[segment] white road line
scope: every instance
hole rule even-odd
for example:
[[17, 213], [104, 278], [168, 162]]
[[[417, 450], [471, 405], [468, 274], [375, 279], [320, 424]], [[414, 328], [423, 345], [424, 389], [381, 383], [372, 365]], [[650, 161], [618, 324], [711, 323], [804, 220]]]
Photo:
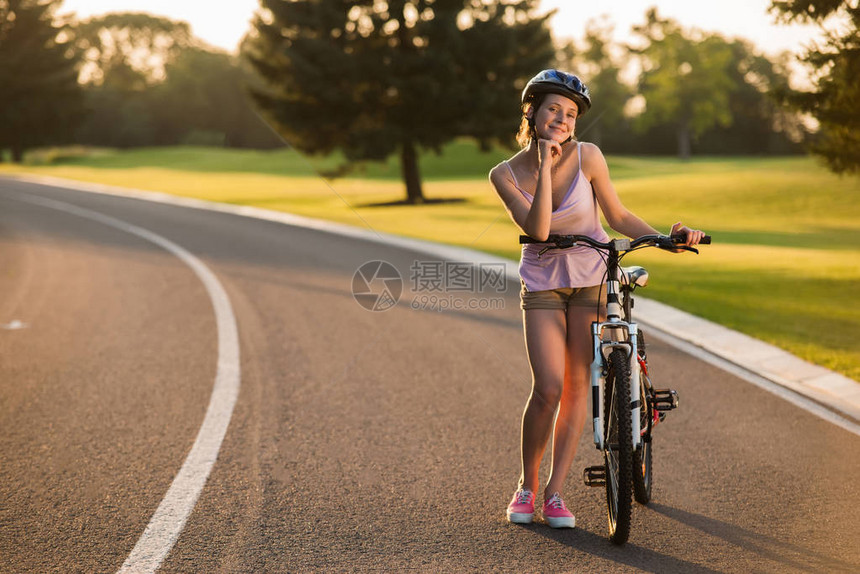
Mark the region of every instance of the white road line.
[[218, 358], [216, 378], [204, 420], [189, 454], [139, 540], [119, 570], [120, 573], [151, 573], [157, 570], [175, 543], [196, 503], [216, 460], [233, 412], [240, 388], [240, 369], [238, 331], [234, 314], [228, 297], [219, 281], [206, 265], [188, 251], [158, 234], [107, 215], [67, 203], [36, 196], [18, 196], [19, 200], [90, 219], [140, 237], [170, 252], [189, 266], [205, 286], [214, 308], [218, 337]]

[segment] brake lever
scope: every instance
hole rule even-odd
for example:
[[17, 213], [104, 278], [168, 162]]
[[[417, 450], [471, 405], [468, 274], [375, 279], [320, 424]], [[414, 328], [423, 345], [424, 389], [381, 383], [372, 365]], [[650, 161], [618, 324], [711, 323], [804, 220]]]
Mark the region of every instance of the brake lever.
[[676, 253], [680, 251], [687, 251], [691, 252], [695, 254], [699, 254], [699, 250], [695, 248], [689, 246], [681, 245], [658, 245], [658, 248], [671, 252]]
[[675, 252], [679, 250], [692, 252], [699, 255], [699, 250], [693, 247], [674, 243], [669, 237], [666, 237], [665, 240], [662, 239], [657, 242], [656, 246], [664, 250]]
[[563, 239], [555, 238], [552, 245], [549, 245], [541, 249], [538, 253], [538, 259], [547, 251], [553, 249], [568, 249], [574, 247], [578, 245], [577, 241], [570, 239]]

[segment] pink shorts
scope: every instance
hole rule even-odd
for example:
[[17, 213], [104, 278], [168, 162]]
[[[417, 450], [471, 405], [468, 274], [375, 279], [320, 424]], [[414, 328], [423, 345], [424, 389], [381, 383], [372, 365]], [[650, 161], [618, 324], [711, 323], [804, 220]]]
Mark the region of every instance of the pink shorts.
[[521, 306], [522, 310], [535, 309], [554, 309], [565, 310], [570, 306], [594, 308], [605, 305], [606, 297], [604, 286], [600, 285], [580, 288], [559, 288], [550, 290], [528, 291], [522, 282], [521, 295]]

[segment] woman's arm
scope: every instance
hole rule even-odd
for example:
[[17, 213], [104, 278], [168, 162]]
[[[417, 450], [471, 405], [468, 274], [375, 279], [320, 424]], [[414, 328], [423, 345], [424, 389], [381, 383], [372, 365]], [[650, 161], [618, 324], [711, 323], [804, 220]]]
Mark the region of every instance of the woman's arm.
[[523, 233], [537, 240], [542, 241], [546, 240], [549, 234], [552, 214], [552, 180], [551, 176], [552, 158], [555, 154], [561, 154], [561, 146], [556, 142], [549, 140], [539, 140], [539, 173], [534, 198], [530, 205], [515, 185], [508, 168], [499, 163], [490, 173], [490, 180], [505, 206], [510, 217]]

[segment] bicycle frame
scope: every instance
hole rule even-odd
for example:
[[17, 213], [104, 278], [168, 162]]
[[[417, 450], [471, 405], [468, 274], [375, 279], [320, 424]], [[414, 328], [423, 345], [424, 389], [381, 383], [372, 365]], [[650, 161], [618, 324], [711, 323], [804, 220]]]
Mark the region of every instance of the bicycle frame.
[[[617, 239], [612, 241], [607, 260], [607, 319], [601, 322], [592, 322], [591, 329], [593, 344], [593, 360], [590, 367], [590, 377], [592, 396], [594, 444], [598, 450], [605, 450], [605, 439], [603, 435], [604, 405], [604, 381], [609, 353], [616, 348], [624, 348], [630, 365], [631, 381], [639, 381], [640, 367], [638, 359], [638, 325], [624, 316], [620, 290], [619, 270], [619, 253], [630, 249], [630, 239]], [[641, 405], [640, 388], [638, 384], [631, 384], [632, 444], [634, 449], [639, 447], [641, 443], [640, 412]]]

